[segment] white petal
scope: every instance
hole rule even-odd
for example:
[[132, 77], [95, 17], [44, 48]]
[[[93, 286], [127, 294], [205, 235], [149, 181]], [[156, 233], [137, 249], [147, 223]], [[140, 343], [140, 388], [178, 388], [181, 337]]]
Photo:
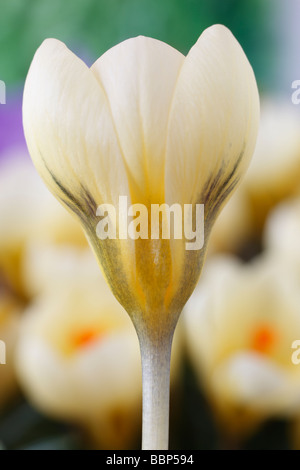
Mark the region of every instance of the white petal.
[[118, 192], [128, 195], [127, 179], [105, 94], [88, 67], [59, 41], [52, 39], [47, 39], [36, 52], [27, 77], [24, 93], [23, 116], [25, 135], [31, 156], [37, 168], [52, 192], [76, 212], [80, 205], [82, 212], [94, 212], [101, 202], [112, 202], [117, 205]]
[[258, 124], [259, 102], [256, 84], [252, 69], [242, 49], [228, 29], [219, 24], [205, 30], [187, 56], [181, 69], [175, 92], [170, 116], [167, 147], [166, 166], [166, 202], [204, 203], [209, 211], [217, 210], [228, 196], [247, 166], [255, 145]]
[[245, 352], [237, 354], [224, 361], [221, 365], [215, 372], [212, 378], [212, 384], [215, 392], [240, 405], [252, 407], [254, 409], [259, 409], [265, 413], [283, 412], [294, 406], [299, 401], [300, 381], [295, 381], [292, 374], [274, 362], [258, 354]]
[[164, 162], [167, 126], [172, 96], [179, 71], [184, 59], [183, 55], [165, 43], [147, 37], [138, 37], [123, 42], [108, 51], [93, 65], [92, 70], [107, 94], [120, 144], [131, 177], [132, 189], [139, 204], [148, 200], [155, 202], [162, 199], [164, 184]]

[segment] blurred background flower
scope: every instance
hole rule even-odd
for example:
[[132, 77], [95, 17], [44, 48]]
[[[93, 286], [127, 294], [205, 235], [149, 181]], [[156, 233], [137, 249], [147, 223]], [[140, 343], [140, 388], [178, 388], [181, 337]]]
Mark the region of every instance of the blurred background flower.
[[291, 359], [292, 351], [291, 347], [295, 337], [300, 337], [300, 295], [299, 284], [291, 271], [286, 267], [276, 268], [269, 257], [259, 257], [251, 263], [243, 264], [233, 257], [218, 256], [209, 262], [201, 281], [186, 306], [185, 315], [188, 351], [200, 382], [206, 392], [225, 440], [238, 445], [263, 421], [271, 417], [288, 417], [297, 416], [300, 402], [300, 369], [295, 366]]
[[78, 224], [54, 199], [47, 191], [30, 163], [23, 135], [21, 104], [24, 81], [34, 53], [45, 37], [54, 37], [63, 41], [89, 65], [106, 50], [123, 40], [141, 34], [164, 41], [186, 54], [203, 29], [215, 23], [222, 23], [229, 27], [242, 46], [254, 69], [262, 101], [260, 133], [254, 158], [246, 177], [222, 213], [213, 230], [209, 246], [208, 265], [187, 308], [185, 322], [186, 357], [182, 357], [180, 332], [174, 348], [171, 401], [170, 448], [184, 449], [232, 447], [251, 449], [299, 447], [300, 366], [291, 363], [292, 341], [299, 339], [300, 299], [300, 144], [299, 131], [300, 107], [292, 103], [292, 82], [300, 79], [300, 67], [298, 58], [300, 5], [298, 0], [244, 0], [212, 0], [208, 2], [193, 0], [117, 0], [109, 2], [105, 0], [28, 0], [2, 0], [0, 22], [0, 79], [6, 83], [6, 105], [0, 105], [0, 337], [7, 345], [7, 364], [0, 366], [0, 444], [7, 448], [46, 449], [108, 447], [140, 448], [140, 366], [135, 335], [127, 317], [111, 295], [103, 281]]
[[[36, 294], [35, 301], [25, 310], [21, 324], [16, 356], [17, 374], [24, 389], [30, 400], [40, 409], [46, 413], [76, 424], [86, 431], [93, 445], [107, 449], [126, 449], [138, 441], [141, 422], [141, 370], [139, 346], [135, 330], [127, 314], [114, 297], [102, 276], [91, 250], [80, 251], [76, 248], [58, 247], [51, 245], [40, 247], [32, 246], [26, 264], [25, 277], [31, 279], [30, 291]], [[174, 349], [172, 368], [172, 383], [176, 382], [180, 368], [181, 340], [180, 342], [180, 328], [174, 338]]]
[[[102, 448], [111, 449], [124, 449], [137, 440], [140, 422], [141, 388], [141, 371], [139, 349], [136, 334], [127, 315], [113, 296], [103, 278], [90, 250], [80, 253], [76, 250], [58, 249], [56, 254], [54, 247], [44, 248], [44, 259], [38, 258], [39, 263], [28, 263], [32, 271], [32, 291], [41, 292], [24, 313], [22, 321], [16, 357], [18, 376], [28, 396], [38, 408], [48, 414], [80, 425], [84, 429], [92, 434], [93, 441]], [[51, 265], [47, 256], [48, 249]]]

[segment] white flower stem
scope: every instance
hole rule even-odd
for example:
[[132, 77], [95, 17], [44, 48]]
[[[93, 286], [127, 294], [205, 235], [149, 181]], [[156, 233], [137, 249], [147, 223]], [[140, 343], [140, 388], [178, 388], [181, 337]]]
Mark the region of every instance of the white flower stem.
[[170, 383], [170, 363], [173, 332], [168, 337], [155, 340], [140, 341], [142, 361], [143, 401], [143, 425], [142, 450], [164, 450], [168, 449], [169, 432], [169, 405]]

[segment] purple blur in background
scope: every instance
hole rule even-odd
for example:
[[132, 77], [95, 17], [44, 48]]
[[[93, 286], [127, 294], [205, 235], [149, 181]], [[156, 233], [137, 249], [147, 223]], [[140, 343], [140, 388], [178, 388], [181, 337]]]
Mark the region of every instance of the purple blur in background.
[[23, 131], [22, 122], [22, 97], [21, 93], [18, 93], [13, 96], [6, 95], [6, 104], [0, 104], [0, 161], [1, 161], [7, 150], [11, 148], [14, 148], [26, 151], [26, 145]]

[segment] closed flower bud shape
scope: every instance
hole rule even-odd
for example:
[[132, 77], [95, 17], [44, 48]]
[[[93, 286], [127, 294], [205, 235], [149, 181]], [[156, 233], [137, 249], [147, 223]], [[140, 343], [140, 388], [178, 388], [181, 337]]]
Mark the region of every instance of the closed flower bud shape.
[[[78, 217], [114, 294], [131, 317], [139, 335], [144, 363], [150, 361], [143, 370], [162, 364], [168, 355], [165, 350], [170, 348], [172, 336], [179, 314], [194, 288], [202, 268], [209, 232], [217, 214], [236, 186], [247, 167], [254, 148], [258, 126], [259, 100], [253, 71], [239, 44], [225, 27], [217, 25], [206, 30], [186, 57], [165, 43], [146, 37], [129, 39], [110, 49], [89, 68], [60, 42], [53, 39], [46, 40], [37, 51], [30, 68], [24, 90], [23, 116], [25, 135], [32, 159], [48, 187], [64, 205]], [[154, 398], [151, 386], [146, 395]], [[144, 446], [167, 445], [150, 442]]]

